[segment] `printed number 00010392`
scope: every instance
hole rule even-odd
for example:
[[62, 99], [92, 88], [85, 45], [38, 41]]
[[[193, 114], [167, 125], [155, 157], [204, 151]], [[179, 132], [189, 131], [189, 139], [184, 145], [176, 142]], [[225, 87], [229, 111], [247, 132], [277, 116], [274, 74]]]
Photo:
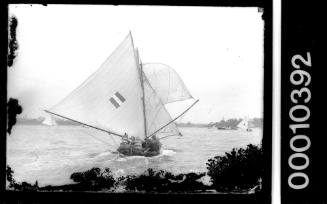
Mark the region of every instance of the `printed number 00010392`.
[[[292, 131], [293, 135], [294, 134], [290, 140], [290, 148], [294, 153], [289, 156], [288, 162], [289, 166], [294, 172], [289, 175], [288, 180], [288, 184], [291, 188], [296, 190], [303, 189], [307, 187], [309, 183], [309, 177], [304, 171], [309, 165], [310, 161], [309, 157], [304, 152], [308, 150], [311, 146], [311, 142], [310, 138], [306, 135], [297, 133], [297, 130], [302, 129], [306, 129], [310, 128], [310, 124], [306, 121], [310, 118], [310, 110], [307, 104], [311, 99], [311, 90], [307, 87], [311, 81], [311, 76], [309, 72], [300, 68], [311, 67], [311, 57], [310, 52], [307, 52], [307, 59], [298, 54], [293, 56], [291, 60], [292, 65], [295, 70], [290, 74], [290, 81], [296, 88], [290, 93], [290, 98], [293, 104], [289, 111], [289, 118], [296, 124], [290, 124], [289, 127]], [[294, 159], [298, 159], [304, 160], [304, 163], [300, 164], [294, 162]], [[297, 145], [296, 147], [296, 142], [301, 140], [306, 142], [305, 143], [301, 142], [301, 146]], [[296, 62], [300, 61], [304, 66], [302, 67]], [[302, 180], [302, 182], [296, 182], [293, 180]], [[299, 89], [298, 86], [302, 86]], [[303, 116], [303, 112], [305, 113]]]

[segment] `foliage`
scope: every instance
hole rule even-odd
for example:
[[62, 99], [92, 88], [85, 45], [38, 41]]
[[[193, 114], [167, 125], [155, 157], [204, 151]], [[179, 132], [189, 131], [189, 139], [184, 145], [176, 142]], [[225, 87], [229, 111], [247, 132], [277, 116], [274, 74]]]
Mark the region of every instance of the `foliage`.
[[229, 127], [233, 129], [236, 129], [238, 124], [240, 123], [242, 119], [228, 119], [226, 122], [223, 118], [220, 122], [215, 123], [215, 126], [219, 128], [225, 127]]
[[70, 178], [74, 181], [77, 182], [80, 190], [90, 190], [95, 191], [103, 189], [109, 189], [114, 186], [115, 180], [113, 177], [111, 170], [109, 168], [105, 168], [102, 172], [99, 168], [93, 168], [84, 172], [77, 172], [72, 174]]
[[[226, 128], [228, 127], [232, 129], [237, 129], [238, 124], [243, 120], [241, 119], [232, 118], [227, 120], [222, 119], [221, 121], [217, 122], [212, 122], [208, 124], [208, 127], [212, 127], [214, 126], [218, 128]], [[263, 119], [261, 118], [252, 118], [254, 119], [250, 119], [249, 122], [250, 127], [254, 128], [258, 127], [262, 128], [263, 126]]]
[[9, 183], [9, 187], [13, 187], [16, 182], [14, 178], [13, 179], [13, 174], [14, 172], [9, 165], [8, 167], [7, 165], [6, 172], [6, 178]]
[[207, 164], [208, 174], [211, 178], [211, 182], [213, 183], [213, 187], [218, 191], [230, 191], [240, 189], [248, 189], [253, 187], [257, 185], [259, 181], [263, 174], [263, 153], [262, 149], [257, 146], [251, 144], [245, 149], [242, 148], [238, 149], [234, 149], [223, 156], [217, 156], [212, 159], [209, 159]]
[[14, 190], [25, 191], [37, 191], [39, 188], [37, 180], [34, 185], [31, 184], [26, 182], [18, 183], [17, 183], [13, 177], [14, 172], [9, 165], [8, 167], [7, 165], [6, 174], [6, 178], [9, 183], [9, 188]]
[[8, 67], [11, 67], [13, 64], [16, 57], [16, 52], [18, 48], [18, 45], [16, 35], [16, 31], [18, 23], [17, 18], [15, 16], [11, 16], [13, 17], [10, 17], [9, 26], [9, 51], [7, 61]]
[[119, 180], [124, 182], [125, 189], [130, 191], [161, 192], [185, 192], [204, 191], [209, 187], [197, 180], [205, 175], [205, 173], [195, 173], [181, 174], [175, 175], [169, 172], [163, 170], [155, 171], [150, 168], [144, 173], [138, 176], [132, 175], [127, 175], [129, 176], [119, 178]]
[[193, 173], [173, 175], [172, 173], [163, 170], [155, 171], [153, 169], [149, 169], [141, 175], [130, 175], [118, 177], [115, 181], [110, 171], [107, 167], [103, 172], [98, 168], [93, 168], [84, 172], [76, 172], [71, 175], [71, 179], [79, 183], [70, 185], [56, 186], [50, 186], [42, 187], [41, 190], [51, 191], [52, 190], [75, 191], [97, 191], [101, 190], [110, 191], [118, 190], [121, 186], [124, 190], [136, 192], [157, 192], [161, 193], [168, 192], [187, 192], [204, 191], [210, 187], [205, 185], [198, 180], [206, 174], [204, 173]]
[[8, 127], [7, 131], [10, 135], [12, 127], [16, 124], [16, 115], [21, 114], [23, 110], [21, 106], [19, 105], [18, 100], [14, 98], [10, 98], [7, 104], [7, 108], [8, 122]]

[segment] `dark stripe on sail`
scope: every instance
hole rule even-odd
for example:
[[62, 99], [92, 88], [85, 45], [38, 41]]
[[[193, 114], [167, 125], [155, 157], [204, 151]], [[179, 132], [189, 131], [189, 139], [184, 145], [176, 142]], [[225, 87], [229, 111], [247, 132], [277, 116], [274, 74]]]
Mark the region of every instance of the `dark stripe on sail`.
[[120, 108], [118, 107], [120, 106], [115, 99], [111, 97], [110, 100], [110, 101], [116, 108]]
[[125, 101], [125, 98], [118, 92], [115, 93], [115, 94], [120, 101], [123, 102]]

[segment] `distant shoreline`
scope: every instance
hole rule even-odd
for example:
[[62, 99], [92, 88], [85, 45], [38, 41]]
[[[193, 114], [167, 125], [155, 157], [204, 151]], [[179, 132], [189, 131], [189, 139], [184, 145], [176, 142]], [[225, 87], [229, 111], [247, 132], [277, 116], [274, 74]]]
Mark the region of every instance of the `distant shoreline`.
[[[43, 124], [44, 118], [33, 119], [27, 118], [17, 118], [17, 125], [32, 125], [49, 126], [45, 124]], [[67, 120], [56, 120], [57, 125], [62, 126], [82, 126], [82, 125], [76, 122]]]
[[[242, 120], [240, 119], [230, 119], [228, 120], [221, 120], [220, 122], [200, 123], [193, 123], [189, 122], [185, 123], [176, 123], [177, 127], [188, 127], [207, 128], [232, 127], [232, 128], [237, 126], [237, 124]], [[34, 125], [49, 126], [45, 124], [43, 124], [44, 119], [46, 118], [40, 117], [35, 119], [24, 117], [20, 117], [18, 118], [17, 119], [17, 125]], [[64, 120], [56, 118], [56, 121], [57, 125], [62, 126], [83, 126], [83, 125], [73, 121], [68, 120]], [[263, 119], [261, 118], [254, 118], [249, 120], [249, 125], [251, 128], [262, 127], [263, 127]]]

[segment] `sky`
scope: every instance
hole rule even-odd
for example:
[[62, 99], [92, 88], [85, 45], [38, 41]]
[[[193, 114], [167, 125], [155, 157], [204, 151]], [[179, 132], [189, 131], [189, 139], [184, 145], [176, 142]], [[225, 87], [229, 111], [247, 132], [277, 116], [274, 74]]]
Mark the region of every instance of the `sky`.
[[[59, 102], [95, 71], [123, 40], [131, 30], [135, 46], [138, 48], [142, 62], [146, 63], [155, 62], [167, 64], [179, 74], [195, 99], [201, 100], [178, 121], [180, 122], [209, 123], [231, 118], [256, 117], [263, 117], [263, 98], [264, 22], [261, 17], [262, 13], [258, 12], [258, 8], [218, 7], [141, 6], [77, 5], [9, 5], [9, 15], [18, 18], [17, 39], [19, 46], [14, 64], [8, 71], [8, 97], [16, 97], [24, 108], [22, 115], [34, 118], [47, 115], [41, 110], [50, 108]], [[178, 115], [182, 108], [193, 101], [178, 104], [170, 104], [168, 108], [172, 115]]]

